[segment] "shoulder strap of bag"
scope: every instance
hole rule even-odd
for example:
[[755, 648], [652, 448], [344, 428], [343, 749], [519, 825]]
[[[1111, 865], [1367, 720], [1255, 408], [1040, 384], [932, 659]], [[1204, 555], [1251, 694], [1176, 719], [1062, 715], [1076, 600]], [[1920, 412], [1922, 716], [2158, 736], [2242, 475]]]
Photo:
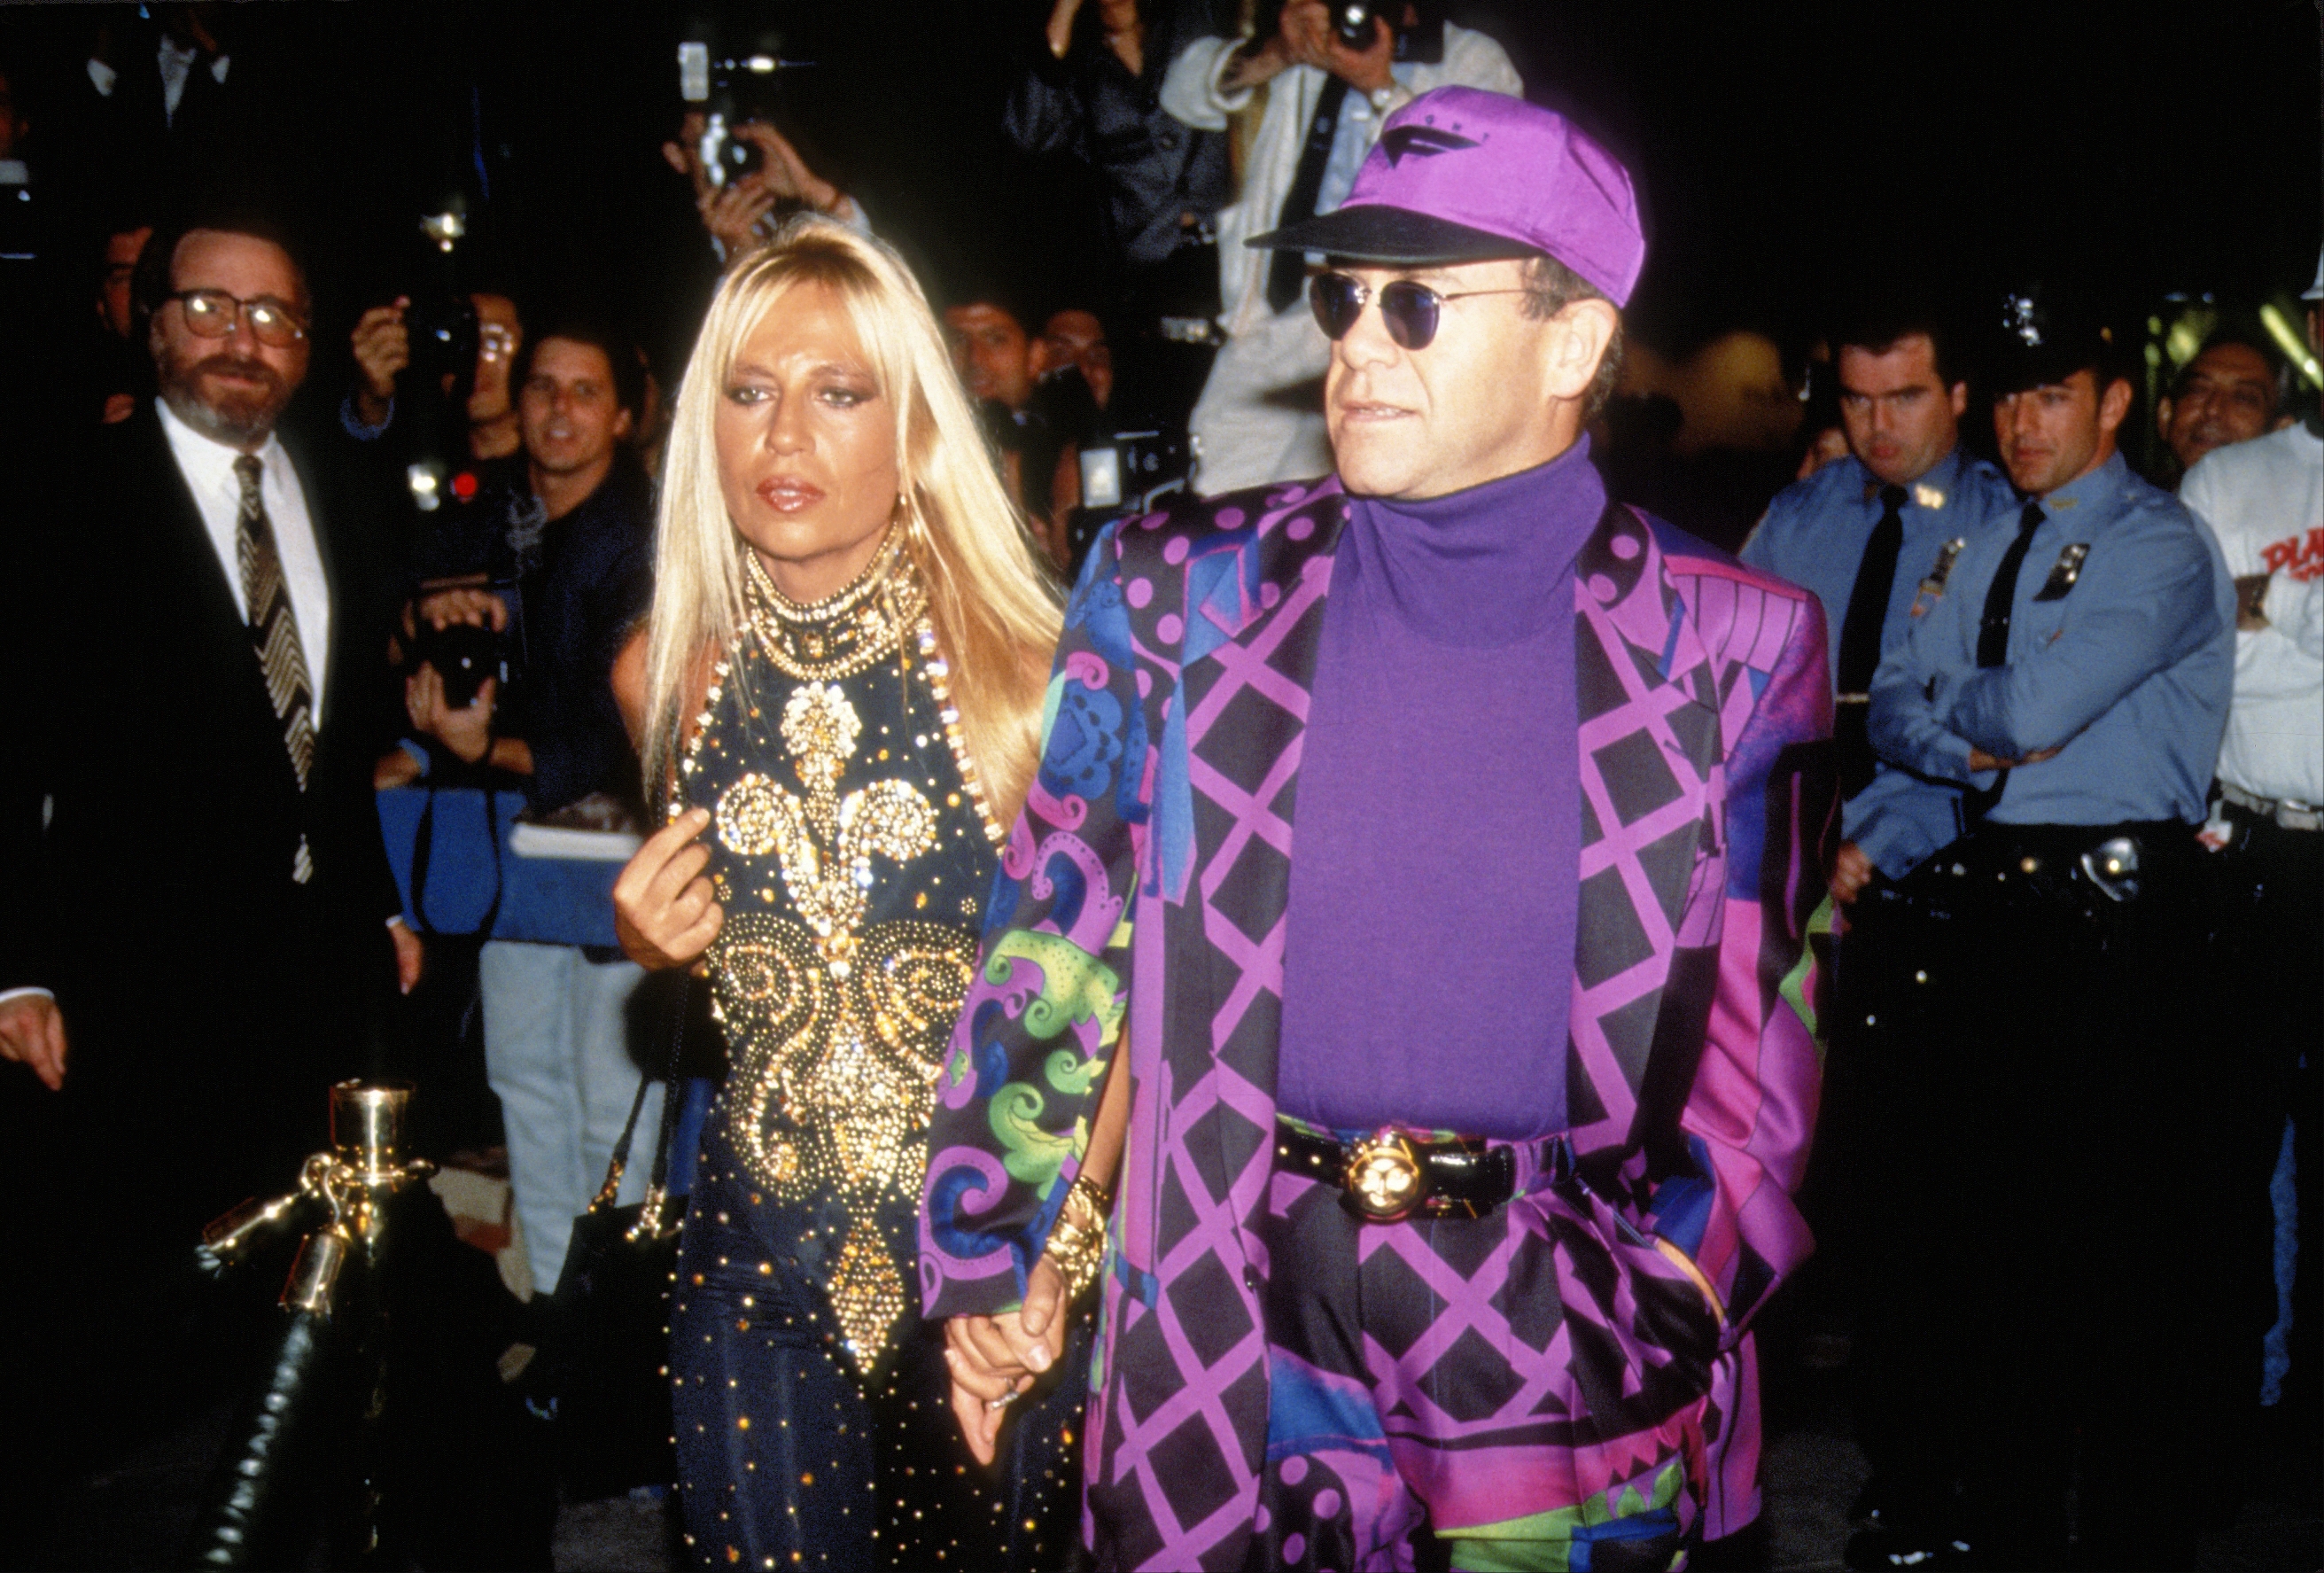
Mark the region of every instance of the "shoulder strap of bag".
[[[678, 1076], [693, 985], [690, 977], [680, 976], [683, 986], [676, 990], [668, 1013], [668, 1042], [660, 1076], [666, 1090], [656, 1149], [649, 1178], [651, 1189], [658, 1194], [666, 1181], [669, 1151], [680, 1111], [681, 1090]], [[629, 1160], [635, 1131], [649, 1089], [657, 1078], [650, 1071], [643, 1073], [622, 1130], [613, 1149], [604, 1181], [590, 1205], [591, 1210], [613, 1207]]]
[[[418, 934], [432, 937], [438, 932], [427, 918], [426, 889], [432, 856], [433, 819], [438, 787], [431, 783], [426, 788], [423, 805], [415, 825], [410, 880], [410, 900]], [[503, 902], [505, 885], [500, 828], [497, 818], [497, 790], [488, 788], [484, 791], [486, 838], [492, 848], [493, 884], [490, 905], [472, 932], [490, 938]]]

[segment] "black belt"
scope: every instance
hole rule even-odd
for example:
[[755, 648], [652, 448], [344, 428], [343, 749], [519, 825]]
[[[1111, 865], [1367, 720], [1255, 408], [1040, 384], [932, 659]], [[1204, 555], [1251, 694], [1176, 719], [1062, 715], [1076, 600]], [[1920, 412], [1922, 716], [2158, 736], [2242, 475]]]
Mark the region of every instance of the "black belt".
[[[1434, 1217], [1480, 1217], [1508, 1201], [1517, 1191], [1520, 1176], [1519, 1152], [1525, 1144], [1491, 1144], [1475, 1138], [1429, 1139], [1389, 1127], [1345, 1142], [1277, 1121], [1276, 1164], [1342, 1188], [1341, 1203], [1353, 1216], [1367, 1222], [1393, 1223], [1416, 1215]], [[1539, 1139], [1539, 1167], [1559, 1184], [1571, 1175], [1571, 1149], [1563, 1135]]]
[[2200, 855], [2191, 827], [2174, 821], [2104, 826], [2022, 826], [1987, 821], [1969, 835], [1933, 855], [1896, 886], [1917, 900], [1955, 908], [1995, 900], [2099, 910], [2126, 905], [2175, 887], [2195, 872]]

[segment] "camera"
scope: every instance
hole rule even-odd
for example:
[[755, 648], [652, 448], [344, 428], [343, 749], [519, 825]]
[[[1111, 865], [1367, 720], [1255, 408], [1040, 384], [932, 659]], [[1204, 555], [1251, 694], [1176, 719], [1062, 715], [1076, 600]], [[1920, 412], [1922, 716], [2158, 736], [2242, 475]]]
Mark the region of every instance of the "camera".
[[1072, 512], [1067, 527], [1073, 574], [1077, 577], [1081, 563], [1102, 528], [1116, 520], [1153, 512], [1167, 495], [1186, 490], [1193, 467], [1190, 444], [1185, 433], [1155, 430], [1116, 431], [1107, 443], [1083, 446], [1079, 450], [1083, 504]]
[[507, 678], [501, 636], [488, 629], [462, 622], [438, 628], [422, 622], [411, 642], [406, 664], [407, 675], [416, 673], [422, 663], [434, 667], [442, 680], [446, 704], [452, 708], [466, 708], [474, 703], [485, 680]]
[[1391, 59], [1396, 63], [1440, 63], [1443, 60], [1443, 20], [1434, 3], [1417, 4], [1410, 0], [1333, 0], [1332, 14], [1337, 40], [1351, 50], [1368, 50], [1375, 41], [1375, 22], [1383, 16], [1388, 20], [1393, 39]]
[[410, 375], [429, 393], [443, 387], [446, 377], [452, 379], [448, 397], [464, 403], [473, 384], [479, 342], [479, 322], [475, 307], [468, 296], [447, 292], [414, 294], [403, 318], [410, 345]]
[[781, 73], [810, 67], [813, 62], [783, 59], [777, 42], [767, 39], [764, 48], [721, 58], [707, 41], [688, 41], [678, 45], [681, 97], [690, 107], [699, 106], [706, 111], [706, 122], [697, 150], [709, 182], [719, 190], [762, 167], [764, 153], [755, 143], [734, 134], [737, 127], [752, 120], [772, 124], [784, 98]]

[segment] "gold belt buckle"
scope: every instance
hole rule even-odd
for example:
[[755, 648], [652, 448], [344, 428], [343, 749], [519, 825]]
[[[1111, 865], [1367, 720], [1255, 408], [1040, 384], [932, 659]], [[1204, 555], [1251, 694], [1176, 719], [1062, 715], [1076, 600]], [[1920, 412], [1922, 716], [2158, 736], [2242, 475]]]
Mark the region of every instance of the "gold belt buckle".
[[1416, 1149], [1406, 1134], [1390, 1128], [1384, 1128], [1352, 1143], [1343, 1167], [1342, 1179], [1347, 1198], [1359, 1217], [1370, 1222], [1393, 1223], [1411, 1216], [1425, 1201], [1428, 1193], [1427, 1172]]

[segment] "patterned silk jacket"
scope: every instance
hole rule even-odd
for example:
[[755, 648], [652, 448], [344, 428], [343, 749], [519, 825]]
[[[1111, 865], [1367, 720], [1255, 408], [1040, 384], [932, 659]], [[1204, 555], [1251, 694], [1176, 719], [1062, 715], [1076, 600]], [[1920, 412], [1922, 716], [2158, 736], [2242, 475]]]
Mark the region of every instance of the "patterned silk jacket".
[[[1282, 961], [1303, 732], [1345, 495], [1330, 481], [1227, 495], [1127, 523], [1099, 544], [1073, 598], [1048, 695], [1043, 766], [1003, 856], [979, 967], [941, 1075], [920, 1239], [923, 1303], [932, 1318], [1016, 1305], [1084, 1151], [1103, 1069], [1127, 1034], [1133, 1093], [1087, 1430], [1088, 1529], [1102, 1566], [1237, 1568], [1249, 1550], [1268, 1430], [1263, 1212], [1272, 1160]], [[1748, 1322], [1769, 1291], [1812, 1248], [1790, 1196], [1803, 1170], [1820, 1087], [1807, 926], [1821, 902], [1835, 815], [1828, 752], [1829, 678], [1816, 602], [1658, 522], [1611, 506], [1574, 564], [1582, 842], [1567, 1097], [1577, 1167], [1611, 1226], [1657, 1246], [1637, 1255], [1715, 1293], [1724, 1310], [1716, 1347], [1670, 1353], [1703, 1387], [1688, 1480], [1708, 1536], [1732, 1532], [1757, 1513], [1758, 1412]], [[1594, 1284], [1563, 1308], [1576, 1339], [1592, 1320], [1649, 1349], [1670, 1344], [1621, 1283]], [[1624, 1457], [1668, 1456], [1668, 1426], [1625, 1412], [1580, 1419], [1610, 1487]]]

